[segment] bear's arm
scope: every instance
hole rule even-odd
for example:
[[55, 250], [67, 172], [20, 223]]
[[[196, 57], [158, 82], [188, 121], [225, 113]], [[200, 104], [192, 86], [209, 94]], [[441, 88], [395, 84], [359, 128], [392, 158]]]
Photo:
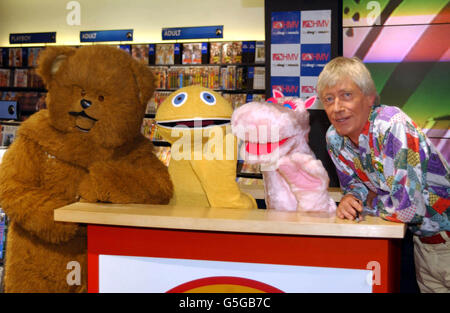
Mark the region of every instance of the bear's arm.
[[79, 188], [79, 194], [83, 200], [90, 202], [131, 203], [154, 204], [168, 204], [173, 194], [173, 186], [166, 166], [157, 158], [153, 152], [153, 145], [146, 139], [142, 139], [131, 152], [125, 155], [113, 157], [111, 160], [106, 161], [96, 162], [89, 167], [89, 173], [82, 181]]
[[44, 240], [53, 243], [57, 243], [67, 241], [74, 237], [78, 229], [78, 224], [54, 222], [54, 209], [67, 205], [68, 201], [51, 190], [47, 190], [41, 186], [40, 180], [41, 162], [45, 162], [45, 154], [36, 143], [23, 136], [18, 136], [5, 154], [2, 161], [0, 169], [0, 196], [1, 206], [11, 221], [20, 225], [23, 229]]

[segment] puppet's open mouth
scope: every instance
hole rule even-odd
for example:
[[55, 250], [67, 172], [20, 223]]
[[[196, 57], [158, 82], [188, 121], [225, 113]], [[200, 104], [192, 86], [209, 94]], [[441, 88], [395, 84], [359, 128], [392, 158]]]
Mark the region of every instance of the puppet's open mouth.
[[79, 112], [75, 112], [73, 111], [69, 112], [69, 115], [77, 117], [76, 118], [75, 123], [75, 127], [81, 131], [84, 132], [89, 132], [98, 120], [92, 117], [85, 113], [84, 109], [83, 111]]
[[161, 127], [168, 128], [182, 127], [187, 128], [204, 128], [216, 126], [222, 126], [226, 125], [230, 123], [230, 119], [191, 119], [189, 120], [175, 120], [171, 121], [157, 122], [157, 125]]
[[260, 143], [256, 143], [246, 142], [246, 146], [245, 147], [246, 151], [250, 154], [257, 155], [266, 155], [271, 153], [286, 142], [288, 138], [285, 138], [280, 141], [276, 142]]

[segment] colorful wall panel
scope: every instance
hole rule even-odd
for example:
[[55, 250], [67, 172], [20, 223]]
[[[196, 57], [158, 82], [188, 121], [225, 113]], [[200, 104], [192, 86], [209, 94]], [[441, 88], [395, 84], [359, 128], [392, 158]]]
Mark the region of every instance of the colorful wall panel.
[[411, 0], [381, 0], [377, 1], [361, 0], [343, 0], [343, 50], [344, 56], [356, 56], [363, 60], [371, 72], [381, 99], [381, 103], [400, 107], [420, 126], [450, 163], [450, 33], [450, 2], [446, 0], [431, 0], [427, 1]]

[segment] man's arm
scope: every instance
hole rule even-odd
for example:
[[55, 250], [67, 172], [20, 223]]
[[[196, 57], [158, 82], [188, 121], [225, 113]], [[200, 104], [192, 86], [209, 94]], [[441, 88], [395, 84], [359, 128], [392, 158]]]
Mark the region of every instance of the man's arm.
[[346, 151], [337, 151], [337, 148], [331, 145], [328, 136], [327, 138], [327, 145], [329, 154], [336, 168], [341, 188], [343, 191], [344, 196], [339, 203], [336, 213], [338, 218], [346, 218], [352, 220], [356, 218], [357, 212], [362, 212], [364, 200], [366, 199], [368, 193], [368, 189], [357, 175], [355, 166], [350, 155], [350, 152]]
[[[414, 224], [421, 224], [426, 213], [426, 199], [424, 199], [424, 189], [427, 183], [428, 172], [441, 170], [443, 173], [441, 177], [439, 174], [434, 174], [437, 185], [442, 184], [441, 186], [449, 183], [445, 176], [446, 171], [448, 174], [448, 169], [437, 154], [433, 153], [424, 135], [412, 124], [408, 121], [395, 122], [385, 134], [383, 139], [381, 148], [382, 158], [382, 172], [384, 179], [381, 185], [384, 188], [378, 192], [369, 205], [374, 208], [378, 209], [381, 217], [389, 220]], [[431, 168], [431, 159], [436, 159], [437, 163], [433, 165], [436, 169]]]

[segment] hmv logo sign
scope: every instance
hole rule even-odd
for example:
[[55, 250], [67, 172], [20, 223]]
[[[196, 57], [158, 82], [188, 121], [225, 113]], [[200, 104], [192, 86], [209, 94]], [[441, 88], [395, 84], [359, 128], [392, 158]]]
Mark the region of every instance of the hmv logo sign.
[[316, 88], [313, 86], [305, 86], [307, 85], [301, 87], [301, 92], [304, 93], [316, 93]]
[[305, 28], [321, 27], [324, 28], [329, 26], [330, 20], [322, 19], [324, 20], [306, 20], [302, 21], [302, 27]]
[[273, 85], [272, 88], [282, 92], [285, 95], [294, 95], [298, 94], [299, 86], [291, 85]]
[[275, 61], [297, 61], [299, 58], [299, 53], [273, 53], [272, 60]]
[[301, 60], [304, 61], [325, 61], [329, 60], [329, 53], [322, 52], [318, 53], [320, 52], [316, 53], [302, 53]]
[[272, 23], [272, 27], [274, 30], [291, 29], [298, 29], [299, 27], [299, 21], [294, 21], [296, 20], [291, 21], [285, 20], [281, 20], [283, 21], [275, 21]]

